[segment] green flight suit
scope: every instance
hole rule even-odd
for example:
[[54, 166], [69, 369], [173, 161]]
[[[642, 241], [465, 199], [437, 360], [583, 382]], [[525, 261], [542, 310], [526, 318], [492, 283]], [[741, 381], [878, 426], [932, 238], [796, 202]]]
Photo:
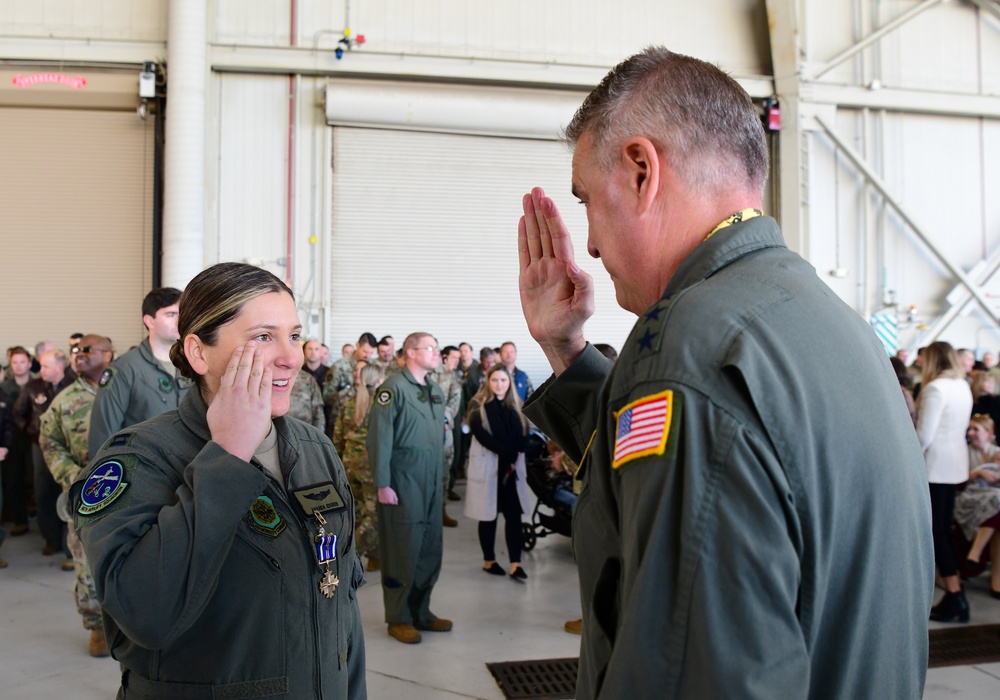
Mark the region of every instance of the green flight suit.
[[[122, 664], [122, 696], [156, 700], [265, 697], [361, 699], [366, 697], [364, 640], [356, 590], [363, 582], [363, 569], [354, 545], [354, 503], [344, 470], [328, 439], [311, 425], [282, 417], [273, 419], [283, 484], [278, 483], [257, 463], [235, 457], [212, 441], [206, 418], [207, 407], [198, 389], [188, 392], [179, 408], [115, 435], [80, 474], [70, 490], [71, 511], [94, 574], [112, 656]], [[302, 504], [326, 503], [331, 494], [329, 483], [344, 502], [341, 510], [324, 510], [325, 534], [338, 536], [329, 566], [320, 563], [314, 539], [319, 533], [319, 518], [306, 516]], [[320, 588], [327, 570], [340, 581], [328, 598]], [[303, 488], [315, 498], [299, 501], [294, 492]]]
[[106, 440], [121, 429], [149, 419], [169, 410], [176, 409], [191, 382], [177, 371], [169, 375], [153, 353], [148, 338], [139, 345], [115, 360], [106, 370], [100, 381], [95, 404], [92, 412], [89, 439], [89, 454], [96, 455]]
[[442, 489], [444, 422], [444, 396], [439, 386], [428, 379], [425, 385], [418, 384], [409, 370], [405, 367], [376, 390], [374, 404], [371, 410], [367, 442], [369, 462], [377, 488], [392, 487], [398, 497], [398, 505], [378, 504], [378, 533], [386, 623], [393, 624], [430, 625], [435, 619], [429, 608], [432, 589], [440, 572], [442, 557]]
[[573, 522], [573, 547], [579, 567], [584, 621], [577, 698], [920, 699], [925, 679], [934, 566], [927, 485], [922, 454], [885, 351], [867, 323], [835, 295], [810, 265], [786, 248], [775, 221], [760, 216], [720, 230], [694, 250], [673, 275], [662, 298], [640, 316], [614, 367], [591, 346], [561, 375], [548, 380], [527, 402], [523, 411], [577, 463], [583, 484]]

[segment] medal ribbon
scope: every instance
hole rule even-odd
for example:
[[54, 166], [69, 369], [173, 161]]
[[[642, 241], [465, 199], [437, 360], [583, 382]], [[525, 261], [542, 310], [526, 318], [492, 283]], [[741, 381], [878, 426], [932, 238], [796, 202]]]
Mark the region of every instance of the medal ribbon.
[[336, 559], [336, 547], [337, 535], [333, 534], [321, 534], [316, 537], [315, 541], [318, 563], [323, 564], [332, 561]]

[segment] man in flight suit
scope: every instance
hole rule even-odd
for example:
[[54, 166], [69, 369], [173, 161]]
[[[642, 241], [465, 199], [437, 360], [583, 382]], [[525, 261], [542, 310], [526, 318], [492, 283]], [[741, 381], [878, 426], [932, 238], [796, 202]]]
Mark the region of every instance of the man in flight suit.
[[148, 292], [142, 303], [142, 320], [148, 331], [148, 337], [139, 345], [115, 360], [105, 371], [99, 382], [99, 388], [91, 416], [90, 432], [88, 442], [90, 455], [96, 455], [106, 440], [123, 428], [152, 418], [166, 411], [176, 409], [190, 382], [180, 375], [169, 359], [169, 349], [178, 338], [177, 324], [178, 304], [181, 292], [174, 288], [159, 288]]
[[440, 572], [442, 557], [442, 494], [444, 421], [444, 394], [427, 375], [440, 364], [439, 348], [433, 336], [426, 333], [414, 333], [407, 337], [402, 348], [406, 358], [406, 368], [387, 380], [376, 392], [371, 414], [367, 443], [370, 467], [377, 485], [379, 546], [385, 614], [389, 634], [401, 642], [411, 644], [421, 642], [420, 630], [443, 632], [452, 630], [452, 622], [435, 616], [429, 609], [432, 589]]
[[618, 65], [586, 99], [566, 131], [574, 147], [572, 192], [588, 208], [588, 253], [603, 260], [621, 306], [639, 317], [615, 365], [584, 340], [583, 324], [594, 311], [593, 280], [575, 264], [571, 239], [553, 201], [537, 188], [524, 197], [518, 238], [521, 300], [529, 330], [542, 347], [555, 373], [527, 401], [523, 411], [578, 464], [583, 486], [574, 516], [573, 544], [580, 575], [584, 623], [576, 698], [921, 698], [928, 650], [927, 622], [933, 590], [929, 503], [922, 453], [884, 350], [868, 324], [832, 292], [808, 263], [787, 249], [775, 221], [761, 213], [768, 149], [758, 113], [746, 91], [713, 65], [654, 46]]

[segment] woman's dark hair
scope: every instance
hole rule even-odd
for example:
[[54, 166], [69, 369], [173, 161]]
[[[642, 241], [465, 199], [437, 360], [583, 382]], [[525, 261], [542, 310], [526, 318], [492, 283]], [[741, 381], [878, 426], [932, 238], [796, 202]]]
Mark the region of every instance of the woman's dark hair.
[[184, 339], [189, 335], [194, 334], [205, 344], [213, 346], [217, 343], [219, 329], [237, 317], [247, 302], [266, 293], [287, 293], [294, 299], [293, 291], [275, 275], [261, 268], [243, 263], [228, 262], [214, 265], [204, 270], [188, 283], [179, 300], [178, 330], [179, 338], [170, 349], [170, 359], [183, 375], [200, 385], [202, 377], [194, 371], [184, 353]]
[[912, 378], [908, 370], [902, 360], [894, 356], [890, 358], [890, 362], [896, 374], [898, 382], [903, 388], [910, 389], [912, 388]]

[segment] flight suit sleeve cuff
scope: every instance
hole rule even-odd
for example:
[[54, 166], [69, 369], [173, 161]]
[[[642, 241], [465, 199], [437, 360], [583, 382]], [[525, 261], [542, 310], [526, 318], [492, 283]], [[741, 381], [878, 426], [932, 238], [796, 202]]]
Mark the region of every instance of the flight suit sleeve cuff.
[[597, 424], [597, 396], [612, 367], [612, 363], [589, 343], [582, 354], [558, 377], [551, 375], [528, 399], [523, 407], [525, 415], [564, 450], [569, 457], [578, 463]]

